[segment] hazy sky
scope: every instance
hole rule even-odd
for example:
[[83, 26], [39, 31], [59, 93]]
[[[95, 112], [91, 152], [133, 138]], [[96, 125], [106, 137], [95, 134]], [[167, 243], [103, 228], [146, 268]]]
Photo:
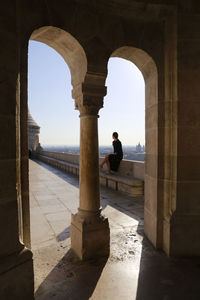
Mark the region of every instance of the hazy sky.
[[[70, 71], [67, 65], [61, 56], [53, 49], [42, 43], [29, 41], [28, 88], [29, 109], [33, 117], [40, 127], [40, 141], [41, 145], [79, 145], [79, 112], [74, 109], [74, 101], [71, 96], [71, 80]], [[144, 145], [145, 125], [145, 102], [144, 81], [141, 73], [134, 64], [126, 60], [118, 58], [111, 58], [108, 63], [108, 76], [106, 81], [107, 89], [107, 95], [104, 99], [104, 106], [99, 113], [99, 145], [110, 145], [112, 142], [112, 132], [117, 130], [120, 139], [124, 145], [136, 145], [139, 141]]]

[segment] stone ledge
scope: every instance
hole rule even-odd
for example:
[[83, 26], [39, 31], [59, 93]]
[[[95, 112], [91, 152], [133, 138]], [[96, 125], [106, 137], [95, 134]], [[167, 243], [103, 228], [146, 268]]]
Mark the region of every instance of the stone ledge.
[[108, 180], [117, 181], [121, 183], [123, 183], [130, 186], [141, 186], [142, 181], [138, 179], [133, 179], [121, 176], [116, 174], [117, 175], [113, 174], [106, 174], [102, 172], [100, 172], [100, 177], [108, 179]]
[[39, 154], [34, 155], [37, 159], [42, 161], [55, 167], [73, 174], [78, 176], [79, 174], [79, 165], [73, 163], [60, 160], [46, 156]]
[[143, 196], [144, 194], [144, 182], [141, 180], [132, 178], [128, 178], [123, 176], [117, 175], [106, 174], [102, 172], [100, 172], [100, 180], [101, 184], [105, 186], [117, 190], [115, 191], [120, 191], [125, 193], [131, 196]]
[[[100, 172], [100, 184], [107, 187], [114, 189], [114, 190], [122, 192], [131, 196], [143, 196], [144, 194], [144, 181], [140, 179], [119, 175], [117, 173], [108, 175], [103, 172]], [[79, 175], [79, 165], [74, 163], [54, 158], [44, 155], [37, 153], [35, 153], [35, 157], [40, 160], [44, 162], [62, 170], [65, 172], [68, 172], [73, 174], [77, 176]]]

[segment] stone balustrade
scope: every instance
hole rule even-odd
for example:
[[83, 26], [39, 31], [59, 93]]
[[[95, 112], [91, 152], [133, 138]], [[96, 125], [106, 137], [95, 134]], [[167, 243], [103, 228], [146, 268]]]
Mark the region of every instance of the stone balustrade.
[[[145, 163], [140, 161], [122, 160], [119, 168], [118, 172], [114, 172], [110, 175], [106, 174], [106, 166], [104, 166], [103, 171], [100, 172], [100, 181], [101, 185], [105, 186], [132, 196], [144, 196], [144, 181]], [[79, 175], [79, 155], [59, 152], [47, 151], [43, 150], [39, 152], [34, 152], [34, 156], [38, 159], [44, 162], [62, 170], [65, 172], [71, 173], [77, 176]], [[99, 158], [99, 164], [103, 159], [104, 158]]]

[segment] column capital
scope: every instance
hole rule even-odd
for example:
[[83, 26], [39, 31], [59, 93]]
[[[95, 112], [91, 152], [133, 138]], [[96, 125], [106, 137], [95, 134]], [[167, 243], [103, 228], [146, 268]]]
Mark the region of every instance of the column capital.
[[75, 87], [72, 92], [72, 96], [75, 100], [75, 109], [79, 110], [80, 112], [80, 116], [89, 115], [97, 115], [99, 110], [103, 107], [103, 99], [106, 94], [107, 90], [106, 86], [101, 86], [89, 83], [82, 83], [82, 84]]

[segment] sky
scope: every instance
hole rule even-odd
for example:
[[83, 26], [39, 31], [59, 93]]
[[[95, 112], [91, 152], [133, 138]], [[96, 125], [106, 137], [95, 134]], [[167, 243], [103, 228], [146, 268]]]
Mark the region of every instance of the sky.
[[[79, 127], [80, 121], [79, 116], [79, 112], [74, 109], [74, 101], [71, 96], [71, 92], [72, 88], [70, 71], [66, 63], [60, 55], [52, 48], [42, 43], [34, 41], [29, 41], [28, 71], [28, 101], [29, 109], [34, 119], [40, 127], [40, 141], [41, 145], [79, 145], [79, 135], [80, 131]], [[119, 134], [119, 138], [123, 144], [132, 146], [138, 143], [145, 144], [145, 86], [142, 74], [134, 64], [127, 60], [119, 58], [110, 58], [108, 62], [108, 75], [106, 80], [107, 94], [104, 98], [104, 106], [99, 112], [100, 118], [98, 119], [99, 125], [99, 145], [111, 145], [112, 141], [112, 133], [116, 130]]]

